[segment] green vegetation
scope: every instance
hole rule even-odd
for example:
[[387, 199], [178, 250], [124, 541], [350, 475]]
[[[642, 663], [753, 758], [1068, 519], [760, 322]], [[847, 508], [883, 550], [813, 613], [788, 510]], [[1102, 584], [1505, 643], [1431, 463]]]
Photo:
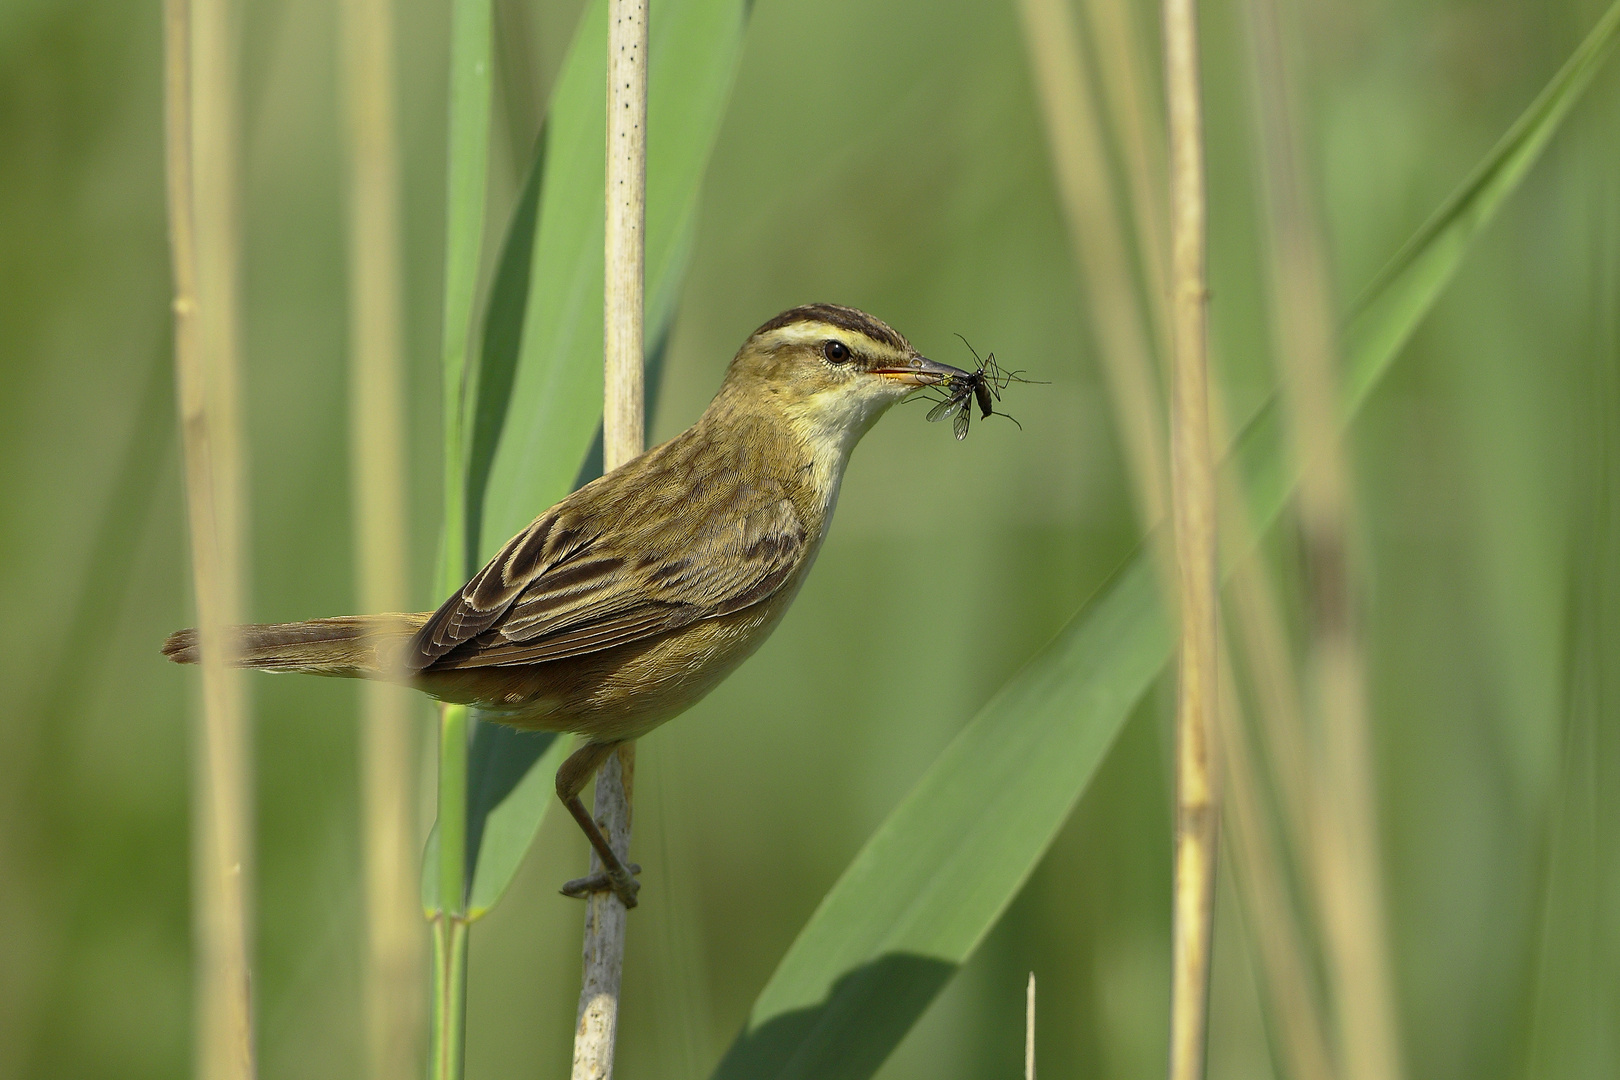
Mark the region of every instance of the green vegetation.
[[[777, 1074], [903, 1077], [1018, 1075], [1026, 972], [1040, 975], [1042, 1076], [1136, 1076], [1162, 1071], [1168, 995], [1168, 701], [1156, 679], [1169, 649], [1051, 180], [1013, 4], [740, 3], [672, 0], [653, 14], [648, 319], [664, 363], [651, 440], [694, 420], [746, 332], [784, 306], [819, 298], [857, 304], [889, 320], [932, 356], [960, 362], [954, 331], [1050, 386], [1013, 386], [1004, 405], [1024, 427], [990, 419], [961, 444], [902, 408], [857, 451], [827, 548], [792, 614], [762, 652], [694, 711], [640, 743], [635, 851], [647, 887], [631, 920], [618, 1075], [695, 1079], [799, 1055]], [[1358, 531], [1350, 538], [1365, 651], [1401, 1055], [1410, 1077], [1605, 1077], [1619, 1069], [1620, 702], [1614, 699], [1620, 529], [1620, 191], [1612, 175], [1620, 81], [1595, 48], [1554, 78], [1594, 27], [1620, 17], [1589, 0], [1357, 3], [1293, 10], [1303, 143], [1343, 311], [1360, 310], [1343, 346]], [[157, 661], [156, 643], [189, 618], [179, 485], [164, 384], [168, 344], [156, 14], [94, 0], [79, 6], [16, 4], [0, 17], [0, 308], [6, 509], [0, 540], [0, 601], [12, 630], [0, 669], [13, 706], [0, 726], [0, 962], [0, 1076], [178, 1076], [187, 1065], [186, 673]], [[350, 610], [345, 451], [342, 196], [331, 16], [316, 6], [261, 0], [244, 11], [245, 404], [252, 489], [253, 618], [291, 619]], [[496, 2], [493, 155], [482, 239], [480, 303], [483, 347], [465, 438], [488, 493], [465, 532], [477, 558], [577, 479], [596, 421], [601, 157], [579, 156], [601, 116], [598, 46], [566, 58], [581, 4]], [[261, 1076], [354, 1076], [361, 1056], [353, 688], [315, 680], [258, 679], [258, 1006]], [[585, 866], [584, 842], [563, 815], [548, 815], [520, 863], [549, 776], [491, 814], [471, 884], [468, 1076], [560, 1075], [566, 1067], [578, 976], [579, 907], [554, 889]], [[1243, 5], [1205, 4], [1214, 338], [1231, 414], [1263, 417], [1240, 441], [1256, 523], [1282, 518], [1259, 548], [1300, 656], [1309, 601], [1285, 495], [1294, 474], [1276, 426], [1254, 115]], [[439, 539], [448, 7], [401, 12], [418, 606], [433, 605]], [[1215, 960], [1211, 1076], [1277, 1074], [1254, 935], [1223, 865]], [[509, 759], [473, 743], [472, 805], [484, 769]], [[512, 392], [500, 439], [489, 399]], [[548, 452], [507, 456], [513, 432]]]

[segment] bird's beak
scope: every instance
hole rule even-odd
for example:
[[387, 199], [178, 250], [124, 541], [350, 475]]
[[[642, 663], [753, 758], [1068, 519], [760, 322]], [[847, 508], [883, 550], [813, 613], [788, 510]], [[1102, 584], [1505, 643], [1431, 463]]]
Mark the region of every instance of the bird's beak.
[[969, 373], [953, 367], [933, 361], [920, 355], [914, 355], [907, 364], [873, 369], [874, 373], [912, 387], [934, 386], [946, 382], [955, 377], [968, 377]]

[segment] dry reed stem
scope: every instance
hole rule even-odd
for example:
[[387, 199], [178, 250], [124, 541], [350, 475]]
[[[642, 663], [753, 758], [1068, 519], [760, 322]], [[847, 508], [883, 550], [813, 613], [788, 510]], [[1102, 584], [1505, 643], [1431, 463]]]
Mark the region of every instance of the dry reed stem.
[[[1223, 820], [1232, 831], [1230, 854], [1250, 948], [1260, 965], [1269, 1032], [1293, 1080], [1332, 1080], [1336, 1073], [1328, 1047], [1329, 1022], [1313, 971], [1315, 943], [1300, 917], [1291, 871], [1310, 849], [1308, 773], [1300, 692], [1279, 600], [1259, 554], [1252, 554], [1235, 565], [1225, 590], [1232, 604], [1229, 621], [1243, 645], [1241, 656], [1253, 696], [1257, 733], [1243, 723], [1230, 645], [1224, 636], [1221, 645], [1221, 736], [1225, 778]], [[1221, 485], [1221, 533], [1230, 551], [1257, 553], [1245, 492], [1233, 482]], [[1217, 384], [1212, 386], [1212, 428], [1217, 445], [1229, 445], [1227, 414]], [[1282, 819], [1278, 829], [1262, 791], [1276, 795]]]
[[1353, 513], [1348, 465], [1339, 435], [1334, 322], [1326, 271], [1301, 154], [1295, 143], [1296, 123], [1277, 7], [1266, 0], [1251, 0], [1248, 4], [1255, 59], [1272, 295], [1276, 352], [1284, 368], [1284, 391], [1301, 478], [1297, 499], [1311, 598], [1309, 662], [1310, 710], [1315, 716], [1311, 792], [1313, 894], [1325, 940], [1343, 1080], [1398, 1080], [1402, 1072], [1384, 918], [1372, 759], [1360, 644], [1356, 627], [1348, 549]]
[[1341, 1075], [1347, 1080], [1398, 1080], [1402, 1073], [1395, 1006], [1382, 901], [1382, 884], [1371, 759], [1359, 648], [1349, 636], [1323, 635], [1313, 650], [1313, 683], [1322, 737], [1317, 753], [1318, 799], [1312, 818], [1316, 830], [1315, 895], [1326, 944], [1341, 1060]]
[[[572, 1080], [607, 1080], [612, 1077], [628, 911], [615, 892], [605, 890], [589, 894], [583, 942], [583, 978], [576, 1024]], [[628, 854], [634, 773], [634, 743], [626, 743], [607, 759], [597, 775], [594, 816], [623, 862]], [[593, 851], [590, 867], [593, 874], [602, 868]]]
[[1214, 721], [1217, 708], [1217, 609], [1216, 489], [1209, 426], [1207, 353], [1206, 216], [1196, 13], [1196, 0], [1164, 0], [1163, 15], [1170, 157], [1172, 326], [1171, 495], [1180, 588], [1180, 672], [1177, 705], [1175, 850], [1171, 1020], [1169, 1070], [1170, 1080], [1194, 1080], [1204, 1074], [1219, 816], [1219, 794]]
[[1139, 520], [1145, 529], [1163, 518], [1167, 509], [1163, 423], [1153, 350], [1135, 290], [1127, 235], [1108, 175], [1106, 149], [1084, 64], [1084, 54], [1065, 0], [1020, 0], [1019, 6], [1062, 208], [1077, 266], [1081, 270], [1115, 416], [1124, 443]]
[[1086, 0], [1085, 6], [1096, 45], [1095, 52], [1102, 77], [1100, 81], [1126, 182], [1137, 241], [1137, 249], [1146, 276], [1148, 321], [1162, 350], [1167, 353], [1169, 283], [1166, 261], [1170, 244], [1164, 214], [1166, 164], [1163, 157], [1162, 130], [1156, 122], [1146, 69], [1146, 56], [1129, 0]]
[[1031, 972], [1028, 980], [1026, 994], [1026, 1015], [1025, 1060], [1024, 1072], [1025, 1080], [1035, 1080], [1036, 1072], [1035, 1033], [1036, 1007], [1036, 983], [1035, 974]]
[[[1308, 770], [1303, 744], [1300, 695], [1278, 603], [1262, 563], [1252, 556], [1237, 567], [1227, 589], [1233, 603], [1231, 618], [1243, 643], [1243, 657], [1253, 693], [1263, 751], [1257, 753], [1242, 718], [1232, 672], [1231, 650], [1222, 642], [1221, 747], [1227, 785], [1223, 790], [1224, 820], [1231, 831], [1231, 859], [1251, 949], [1260, 961], [1270, 1034], [1294, 1080], [1333, 1080], [1335, 1069], [1328, 1048], [1329, 1022], [1312, 970], [1313, 942], [1300, 917], [1283, 852], [1291, 849], [1297, 860], [1310, 850]], [[1241, 492], [1224, 489], [1221, 528], [1235, 551], [1255, 548]], [[1261, 793], [1268, 788], [1278, 794], [1283, 819], [1280, 833]]]
[[[355, 510], [355, 562], [360, 609], [369, 612], [404, 611], [408, 604], [405, 412], [403, 357], [399, 155], [395, 120], [392, 0], [345, 0], [341, 7], [342, 90], [349, 136], [350, 488]], [[367, 1075], [376, 1080], [411, 1077], [418, 1073], [422, 1028], [423, 957], [415, 875], [414, 702], [408, 688], [369, 680], [361, 686], [360, 748], [366, 941], [362, 961]]]
[[[1260, 748], [1253, 747], [1239, 710], [1230, 644], [1224, 635], [1221, 642], [1221, 726], [1224, 769], [1223, 819], [1234, 831], [1231, 865], [1237, 875], [1238, 896], [1248, 914], [1245, 930], [1263, 975], [1261, 986], [1272, 1018], [1287, 1018], [1268, 1025], [1294, 1080], [1333, 1080], [1332, 1061], [1324, 1055], [1330, 1023], [1315, 984], [1312, 956], [1315, 945], [1295, 903], [1291, 869], [1309, 848], [1309, 768], [1304, 743], [1301, 698], [1280, 604], [1257, 550], [1244, 490], [1229, 481], [1220, 485], [1220, 531], [1228, 551], [1251, 553], [1234, 566], [1225, 590], [1232, 602], [1230, 623], [1236, 626], [1259, 724]], [[1210, 387], [1212, 432], [1216, 445], [1230, 445], [1229, 424], [1218, 382]], [[1274, 792], [1280, 803], [1282, 829], [1274, 828], [1262, 791]]]
[[1262, 973], [1267, 1030], [1280, 1050], [1289, 1080], [1333, 1080], [1334, 1074], [1313, 975], [1305, 960], [1307, 945], [1292, 902], [1289, 886], [1274, 855], [1281, 845], [1260, 797], [1262, 783], [1239, 709], [1229, 653], [1223, 649], [1220, 715], [1221, 746], [1227, 784], [1223, 791], [1223, 812], [1235, 882]]
[[[1239, 871], [1286, 889], [1287, 872], [1281, 855], [1291, 840], [1295, 851], [1305, 851], [1307, 764], [1298, 704], [1300, 699], [1279, 604], [1262, 565], [1249, 558], [1236, 568], [1230, 583], [1236, 628], [1244, 644], [1245, 666], [1259, 694], [1266, 752], [1255, 758], [1245, 775], [1258, 785], [1245, 795], [1257, 800], [1268, 776], [1282, 797], [1287, 830], [1281, 838], [1268, 828], [1265, 843], [1249, 845], [1234, 860]], [[1118, 141], [1148, 285], [1149, 324], [1162, 341], [1168, 334], [1168, 284], [1163, 251], [1167, 249], [1161, 206], [1164, 162], [1155, 139], [1144, 53], [1128, 0], [1087, 0], [1104, 90]], [[1290, 924], [1258, 951], [1262, 965], [1276, 963], [1275, 981], [1280, 985], [1293, 984], [1287, 969], [1308, 970], [1307, 939], [1289, 896], [1284, 891], [1270, 907]], [[1232, 551], [1252, 551], [1255, 547], [1240, 489], [1222, 490], [1220, 527]], [[1218, 380], [1209, 386], [1212, 440], [1215, 446], [1230, 446], [1229, 426]], [[1313, 1025], [1288, 1025], [1281, 1033], [1285, 1042], [1297, 1037], [1308, 1044], [1320, 1038], [1321, 1016], [1312, 1014]], [[1292, 1060], [1310, 1060], [1314, 1053], [1309, 1045], [1290, 1051]], [[1214, 342], [1210, 343], [1210, 368], [1218, 371]], [[1223, 671], [1230, 668], [1223, 643]], [[1281, 943], [1298, 952], [1286, 956]], [[1227, 782], [1235, 781], [1229, 768]]]
[[[643, 349], [648, 15], [648, 0], [609, 0], [604, 318], [604, 466], [608, 472], [641, 453], [644, 441]], [[614, 891], [601, 891], [588, 896], [583, 951], [583, 977], [574, 1048], [572, 1080], [605, 1080], [612, 1075], [627, 911]], [[602, 768], [597, 776], [594, 813], [614, 851], [624, 860], [629, 852], [635, 744], [624, 743]], [[593, 853], [591, 871], [601, 869]]]
[[[1312, 972], [1313, 945], [1293, 899], [1287, 853], [1304, 853], [1308, 848], [1308, 771], [1298, 687], [1279, 602], [1263, 564], [1251, 556], [1235, 567], [1228, 589], [1234, 604], [1232, 621], [1243, 644], [1243, 663], [1256, 693], [1263, 751], [1257, 754], [1240, 726], [1228, 726], [1225, 705], [1222, 712], [1223, 799], [1239, 804], [1222, 818], [1239, 832], [1231, 851], [1239, 895], [1250, 914], [1250, 942], [1260, 966], [1270, 1014], [1283, 1019], [1270, 1027], [1295, 1080], [1332, 1080], [1332, 1062], [1326, 1055], [1328, 1023]], [[1163, 227], [1156, 214], [1158, 186], [1149, 139], [1130, 136], [1136, 113], [1130, 101], [1146, 98], [1146, 92], [1110, 94], [1122, 140], [1140, 237], [1162, 236]], [[1140, 79], [1139, 48], [1123, 0], [1089, 0], [1101, 38], [1098, 49], [1110, 89]], [[1243, 492], [1235, 485], [1220, 490], [1220, 527], [1230, 550], [1248, 552], [1256, 550]], [[1212, 437], [1216, 446], [1231, 445], [1229, 417], [1218, 380], [1210, 384]], [[1283, 830], [1273, 828], [1261, 791], [1274, 790], [1282, 801]], [[1160, 276], [1148, 296], [1159, 301], [1159, 320], [1169, 288]], [[1223, 637], [1220, 649], [1223, 679], [1233, 670], [1231, 652]], [[1145, 260], [1150, 276], [1164, 273], [1162, 258]], [[1142, 109], [1143, 122], [1153, 114]]]
[[[1084, 54], [1060, 3], [1036, 0], [1021, 5], [1040, 99], [1076, 259], [1090, 281], [1109, 280], [1116, 298], [1131, 272], [1121, 256], [1124, 240], [1108, 241], [1122, 217], [1105, 172], [1083, 71]], [[1145, 67], [1140, 43], [1121, 0], [1092, 0], [1088, 3], [1113, 134], [1121, 145], [1137, 242], [1147, 280], [1144, 318], [1160, 342], [1168, 336], [1167, 287], [1163, 252], [1165, 228], [1159, 206], [1164, 186], [1162, 158], [1151, 150]], [[1129, 333], [1102, 342], [1116, 422], [1122, 432], [1139, 434], [1124, 441], [1138, 512], [1147, 524], [1163, 516], [1162, 478], [1156, 491], [1143, 479], [1163, 476], [1161, 403], [1152, 359], [1140, 334]], [[1296, 987], [1309, 968], [1277, 838], [1271, 830], [1248, 829], [1253, 838], [1233, 850], [1242, 892], [1270, 914], [1256, 925], [1257, 936], [1276, 926], [1256, 950], [1268, 988]], [[1292, 686], [1285, 648], [1260, 653], [1253, 643], [1279, 641], [1280, 616], [1274, 608], [1255, 609], [1253, 601], [1269, 601], [1260, 572], [1252, 563], [1238, 574], [1239, 612], [1257, 682], [1271, 688]], [[1319, 1061], [1323, 1027], [1314, 995], [1276, 1003], [1278, 1014], [1294, 1015], [1295, 1006], [1310, 1006], [1293, 1022], [1274, 1029], [1289, 1061], [1308, 1064]], [[1093, 292], [1094, 322], [1104, 329], [1122, 324], [1120, 303], [1102, 304]], [[1258, 786], [1243, 792], [1250, 823], [1263, 805]], [[1256, 769], [1229, 770], [1229, 783], [1259, 784]], [[1297, 726], [1288, 729], [1294, 740], [1279, 739], [1286, 761], [1303, 761], [1285, 751], [1298, 743]], [[1091, 244], [1091, 227], [1102, 229], [1105, 243]], [[1283, 771], [1291, 778], [1303, 774], [1303, 765]], [[1217, 386], [1210, 386], [1211, 401], [1218, 400]], [[1313, 1072], [1300, 1075], [1319, 1080], [1323, 1074]], [[1168, 584], [1168, 565], [1159, 562]], [[1223, 414], [1214, 408], [1212, 424]]]
[[244, 1080], [255, 1075], [249, 964], [249, 837], [250, 773], [247, 705], [242, 673], [228, 664], [232, 643], [226, 629], [242, 621], [243, 474], [237, 395], [237, 240], [235, 220], [236, 152], [234, 69], [228, 12], [221, 0], [165, 0], [166, 161], [176, 328], [176, 379], [201, 657], [202, 707], [193, 731], [193, 931], [195, 942], [195, 1070], [203, 1080]]
[[[1254, 712], [1264, 738], [1265, 755], [1261, 766], [1269, 766], [1268, 774], [1279, 801], [1284, 827], [1282, 840], [1297, 853], [1309, 851], [1310, 778], [1301, 707], [1302, 697], [1279, 599], [1264, 567], [1256, 557], [1236, 568], [1228, 588], [1234, 622], [1242, 642], [1245, 664], [1255, 699]], [[1247, 530], [1248, 523], [1241, 512], [1223, 514], [1222, 525], [1242, 547], [1253, 548], [1254, 542], [1238, 539], [1238, 532]], [[1235, 492], [1229, 501], [1235, 506], [1239, 497]]]
[[644, 447], [644, 295], [648, 0], [610, 0], [609, 15], [608, 105], [604, 305], [604, 467], [608, 472], [641, 453]]

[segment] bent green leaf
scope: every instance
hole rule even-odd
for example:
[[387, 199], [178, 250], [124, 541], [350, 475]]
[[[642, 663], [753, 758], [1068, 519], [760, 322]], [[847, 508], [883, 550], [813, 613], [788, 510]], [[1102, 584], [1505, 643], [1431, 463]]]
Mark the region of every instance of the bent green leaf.
[[[606, 0], [594, 0], [587, 10], [559, 80], [548, 119], [540, 201], [516, 368], [502, 430], [483, 495], [480, 561], [570, 490], [600, 420], [602, 389], [602, 327], [606, 24]], [[647, 179], [647, 331], [649, 351], [663, 338], [672, 317], [690, 247], [700, 187], [735, 76], [749, 7], [743, 0], [667, 0], [651, 23]]]
[[[594, 0], [583, 16], [558, 81], [525, 185], [513, 214], [490, 290], [478, 362], [469, 375], [466, 560], [458, 583], [536, 515], [600, 473], [606, 42], [606, 0]], [[647, 218], [647, 402], [655, 401], [660, 361], [690, 249], [701, 185], [737, 68], [749, 5], [742, 0], [666, 0], [651, 26]], [[471, 726], [466, 829], [467, 916], [476, 919], [494, 906], [509, 885], [554, 798], [551, 778], [569, 741], [548, 733], [519, 732], [475, 718]], [[437, 876], [424, 873], [421, 898], [427, 911], [438, 907]], [[437, 834], [429, 840], [428, 867], [437, 863]]]
[[[719, 1080], [864, 1079], [877, 1069], [1014, 898], [1081, 795], [1130, 712], [1171, 656], [1171, 629], [1159, 602], [1151, 553], [1143, 549], [979, 711], [866, 844], [814, 913], [755, 1002], [747, 1024], [713, 1074]], [[1620, 20], [1618, 2], [1484, 162], [1380, 275], [1347, 332], [1342, 402], [1346, 421], [1355, 414], [1449, 281], [1469, 248], [1532, 164], [1612, 46]], [[1223, 467], [1243, 483], [1257, 527], [1275, 522], [1297, 479], [1274, 405], [1265, 407], [1246, 428]]]

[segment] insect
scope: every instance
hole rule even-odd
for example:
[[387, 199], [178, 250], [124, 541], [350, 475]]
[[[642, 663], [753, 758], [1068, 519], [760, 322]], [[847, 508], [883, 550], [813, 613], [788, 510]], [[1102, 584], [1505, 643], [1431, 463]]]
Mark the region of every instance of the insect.
[[981, 420], [997, 414], [1013, 421], [1021, 430], [1021, 424], [1008, 414], [996, 411], [994, 406], [1000, 402], [1000, 392], [1013, 382], [1028, 383], [1032, 381], [1021, 378], [1022, 371], [1007, 372], [997, 364], [993, 353], [982, 359], [966, 340], [962, 338], [978, 363], [977, 369], [963, 377], [954, 376], [940, 388], [945, 396], [936, 400], [926, 417], [929, 422], [936, 422], [953, 413], [952, 430], [957, 440], [964, 440], [969, 430], [974, 404], [980, 408]]

